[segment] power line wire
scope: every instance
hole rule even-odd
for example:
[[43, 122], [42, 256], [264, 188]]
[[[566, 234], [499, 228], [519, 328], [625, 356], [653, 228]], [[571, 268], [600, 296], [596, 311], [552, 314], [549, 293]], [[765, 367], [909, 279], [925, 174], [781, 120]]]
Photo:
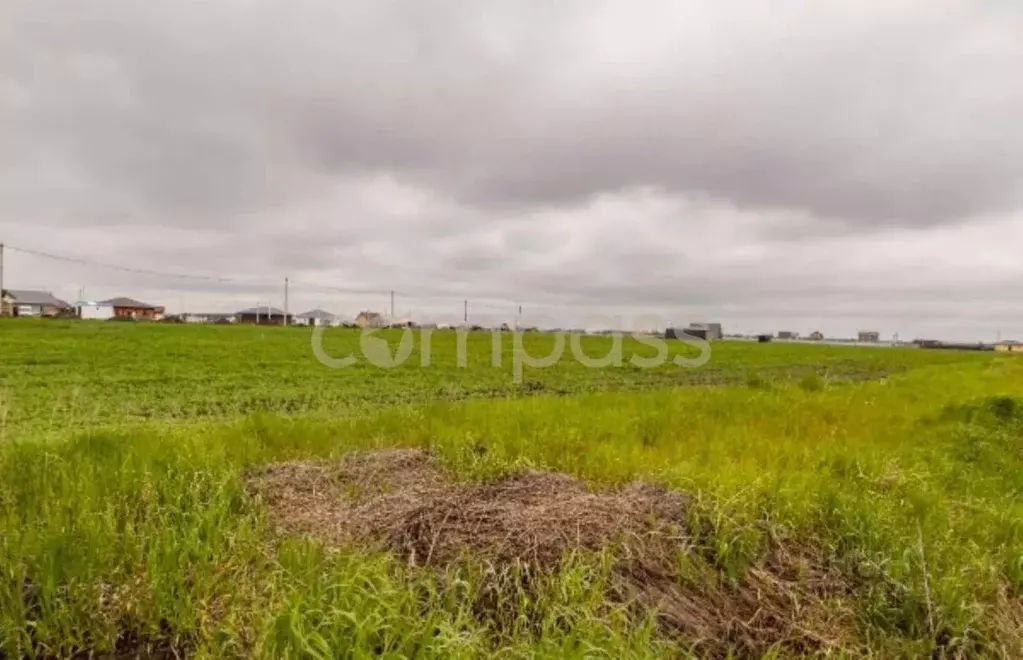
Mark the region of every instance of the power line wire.
[[55, 254], [31, 249], [13, 246], [8, 244], [7, 249], [22, 253], [71, 263], [75, 263], [125, 272], [180, 279], [220, 282], [228, 283], [238, 281], [228, 278], [189, 274], [175, 273], [127, 267], [104, 263], [89, 259]]
[[[117, 265], [83, 257], [59, 254], [7, 244], [6, 249], [25, 254], [70, 263], [78, 264], [122, 272], [168, 278], [195, 281], [256, 285], [256, 282], [225, 277], [161, 271]], [[442, 294], [420, 292], [411, 292], [389, 289], [376, 289], [365, 287], [343, 287], [290, 279], [291, 285], [335, 292], [350, 295], [375, 295], [388, 296], [394, 294], [407, 300], [455, 303], [462, 303], [467, 296], [463, 293], [446, 292]], [[521, 306], [522, 302], [508, 298], [488, 296], [470, 296], [468, 298], [474, 309], [483, 309], [502, 311]], [[586, 303], [550, 302], [532, 302], [525, 306], [531, 309], [544, 308], [585, 307]]]

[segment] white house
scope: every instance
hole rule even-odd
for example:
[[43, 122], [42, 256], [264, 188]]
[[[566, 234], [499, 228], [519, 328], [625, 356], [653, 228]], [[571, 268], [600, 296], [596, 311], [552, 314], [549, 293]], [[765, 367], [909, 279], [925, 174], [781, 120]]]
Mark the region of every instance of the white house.
[[107, 320], [115, 317], [115, 309], [113, 304], [108, 301], [77, 301], [74, 306], [78, 309], [79, 317], [88, 320]]
[[295, 315], [294, 320], [296, 325], [321, 326], [333, 326], [338, 324], [339, 320], [337, 316], [322, 309], [315, 309], [310, 311]]

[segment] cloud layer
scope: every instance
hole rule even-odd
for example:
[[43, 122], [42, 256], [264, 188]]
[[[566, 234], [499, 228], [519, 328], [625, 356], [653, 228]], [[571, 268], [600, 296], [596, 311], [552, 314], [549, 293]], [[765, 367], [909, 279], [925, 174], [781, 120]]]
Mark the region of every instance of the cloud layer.
[[159, 3], [107, 0], [78, 4], [23, 0], [11, 4], [0, 27], [0, 234], [7, 243], [139, 268], [228, 277], [230, 286], [112, 271], [11, 253], [8, 285], [168, 298], [182, 306], [223, 309], [262, 298], [281, 304], [283, 277], [295, 280], [294, 305], [384, 309], [392, 289], [419, 315], [441, 315], [469, 296], [496, 309], [549, 306], [570, 322], [599, 309], [653, 310], [676, 317], [720, 318], [751, 331], [807, 323], [847, 334], [860, 327], [962, 336], [1023, 329], [1019, 250], [1023, 201], [1023, 9], [1011, 2], [895, 1], [874, 6], [799, 1], [709, 5], [695, 2], [498, 2], [468, 9], [463, 3], [246, 1]]

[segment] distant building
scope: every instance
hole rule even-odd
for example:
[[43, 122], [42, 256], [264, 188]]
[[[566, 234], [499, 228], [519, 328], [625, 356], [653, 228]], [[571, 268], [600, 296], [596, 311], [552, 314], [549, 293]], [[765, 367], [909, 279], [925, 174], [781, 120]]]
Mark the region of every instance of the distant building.
[[664, 336], [667, 339], [693, 339], [708, 340], [710, 334], [708, 329], [704, 327], [697, 327], [692, 326], [685, 328], [679, 328], [669, 327], [665, 329]]
[[819, 331], [814, 331], [809, 335], [809, 339], [815, 341], [823, 341], [824, 337], [823, 333]]
[[364, 311], [359, 313], [355, 320], [356, 325], [361, 327], [380, 328], [386, 326], [386, 321], [380, 313], [367, 311]]
[[996, 351], [1000, 352], [1017, 353], [1023, 354], [1023, 342], [1009, 340], [1007, 341], [1003, 341], [996, 343], [994, 347]]
[[918, 347], [923, 348], [934, 348], [939, 347], [941, 343], [939, 340], [931, 339], [921, 339], [917, 338], [919, 339], [914, 339], [912, 343]]
[[991, 351], [995, 349], [995, 345], [980, 343], [969, 343], [943, 342], [939, 341], [932, 345], [925, 346], [928, 348], [950, 350]]
[[297, 325], [318, 326], [332, 326], [337, 324], [337, 316], [322, 309], [315, 309], [310, 311], [295, 315], [294, 319]]
[[864, 343], [875, 343], [879, 342], [880, 338], [880, 333], [876, 331], [860, 331], [858, 334], [858, 341]]
[[157, 320], [163, 317], [164, 311], [163, 307], [153, 305], [129, 298], [125, 297], [118, 297], [101, 302], [113, 308], [115, 317]]
[[688, 334], [693, 329], [702, 329], [706, 331], [706, 338], [713, 340], [722, 339], [724, 335], [721, 323], [691, 323], [689, 329], [685, 330]]
[[77, 310], [77, 314], [81, 319], [88, 320], [107, 320], [113, 318], [115, 314], [114, 307], [110, 304], [106, 302], [88, 301], [77, 301], [74, 306]]
[[[277, 308], [270, 306], [259, 306], [238, 311], [235, 315], [236, 322], [241, 323], [251, 323], [263, 325], [280, 325], [285, 324], [285, 312]], [[287, 321], [290, 325], [291, 319], [289, 314]]]
[[761, 334], [756, 336], [759, 343], [769, 343], [773, 340], [773, 336], [769, 334]]
[[219, 324], [234, 323], [237, 315], [228, 313], [186, 313], [181, 315], [181, 320], [186, 323], [207, 324]]
[[70, 312], [73, 308], [69, 304], [57, 298], [51, 292], [27, 290], [4, 290], [2, 298], [2, 311], [4, 315], [29, 317], [48, 316], [59, 316]]
[[781, 340], [794, 340], [799, 338], [799, 333], [794, 331], [779, 331], [777, 334], [777, 338]]

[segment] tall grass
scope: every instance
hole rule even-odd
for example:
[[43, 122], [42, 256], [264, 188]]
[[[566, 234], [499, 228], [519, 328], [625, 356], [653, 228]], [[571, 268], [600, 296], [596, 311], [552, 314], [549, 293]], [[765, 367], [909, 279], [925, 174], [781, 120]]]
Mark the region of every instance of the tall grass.
[[[66, 657], [80, 650], [104, 651], [126, 644], [168, 644], [202, 656], [312, 657], [645, 656], [684, 654], [694, 640], [668, 639], [652, 622], [606, 600], [606, 557], [575, 557], [560, 572], [510, 604], [522, 611], [500, 626], [473, 611], [474, 595], [486, 579], [478, 565], [452, 566], [442, 575], [403, 565], [387, 555], [351, 549], [333, 552], [307, 539], [276, 540], [262, 507], [246, 495], [241, 477], [245, 468], [289, 459], [336, 458], [353, 449], [407, 446], [431, 449], [461, 479], [482, 480], [526, 468], [560, 469], [604, 486], [642, 478], [690, 493], [700, 563], [691, 579], [735, 580], [761, 563], [777, 542], [814, 548], [860, 586], [847, 603], [855, 612], [852, 651], [913, 658], [935, 652], [1010, 657], [1023, 651], [1018, 625], [1023, 604], [1023, 360], [968, 356], [927, 367], [923, 357], [880, 352], [870, 358], [906, 366], [882, 381], [836, 381], [795, 369], [790, 376], [711, 387], [621, 391], [576, 390], [572, 396], [537, 393], [527, 396], [365, 405], [336, 414], [322, 408], [174, 419], [132, 417], [78, 431], [67, 421], [61, 435], [44, 440], [27, 421], [0, 448], [0, 651], [12, 657]], [[30, 370], [6, 381], [18, 406], [18, 386], [55, 391]], [[782, 361], [808, 365], [826, 354], [784, 347]], [[249, 369], [221, 362], [220, 393]], [[771, 358], [743, 365], [740, 351], [725, 368], [748, 375]], [[829, 349], [832, 359], [860, 359], [859, 349]], [[79, 384], [87, 384], [80, 357], [69, 358]], [[181, 395], [182, 381], [170, 378], [171, 397]], [[117, 380], [113, 367], [96, 377]]]

